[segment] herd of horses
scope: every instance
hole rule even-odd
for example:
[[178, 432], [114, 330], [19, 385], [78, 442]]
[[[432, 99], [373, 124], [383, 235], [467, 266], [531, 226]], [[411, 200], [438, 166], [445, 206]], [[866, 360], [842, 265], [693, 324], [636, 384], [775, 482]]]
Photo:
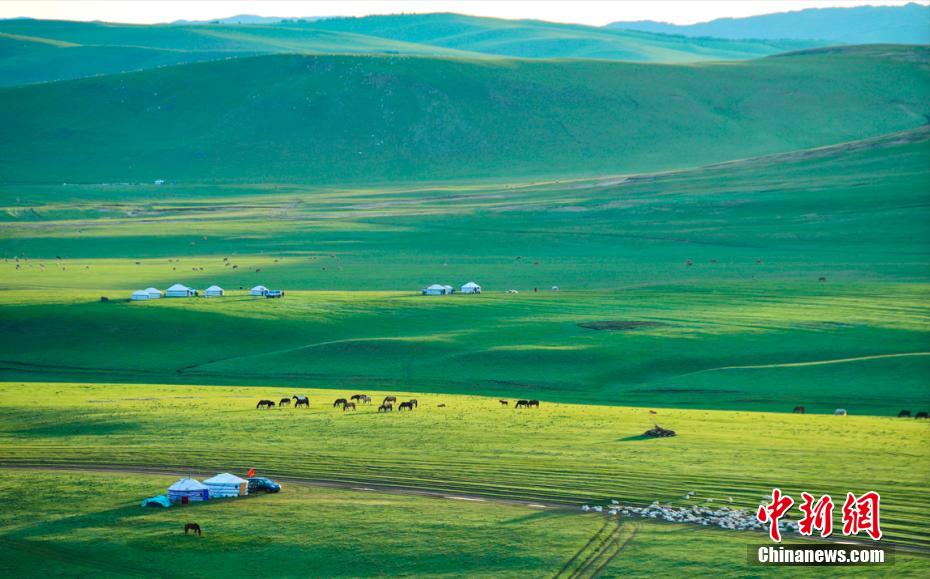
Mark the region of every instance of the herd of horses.
[[[927, 411], [922, 411], [912, 415], [915, 419], [928, 419], [930, 416]], [[912, 414], [910, 410], [904, 409], [899, 412], [897, 416], [900, 418], [911, 418]], [[793, 414], [805, 414], [807, 409], [803, 406], [796, 406], [793, 410]], [[834, 413], [836, 415], [845, 416], [847, 413], [845, 409], [838, 408]]]
[[[364, 394], [356, 394], [348, 398], [338, 398], [332, 403], [332, 408], [341, 407], [343, 411], [357, 411], [357, 405], [372, 405], [372, 397]], [[378, 408], [378, 412], [392, 412], [396, 403], [398, 411], [412, 411], [419, 406], [418, 400], [414, 399], [399, 403], [395, 395], [386, 396]], [[309, 408], [309, 397], [295, 395], [289, 398], [283, 398], [277, 403], [277, 407], [289, 407], [294, 399], [294, 408]], [[515, 402], [514, 408], [539, 408], [540, 404], [539, 400], [520, 399]], [[270, 409], [275, 407], [276, 403], [269, 399], [262, 399], [256, 404], [256, 409]], [[509, 406], [510, 401], [502, 399], [498, 401], [501, 406]], [[438, 404], [437, 408], [445, 408], [446, 404]]]
[[[356, 394], [348, 398], [338, 398], [332, 403], [332, 408], [341, 407], [343, 411], [357, 411], [357, 405], [372, 405], [372, 397], [364, 394]], [[295, 408], [309, 408], [309, 398], [305, 396], [295, 396], [288, 398], [283, 398], [277, 403], [278, 407], [289, 407], [293, 399]], [[397, 396], [386, 396], [378, 408], [378, 412], [389, 412], [394, 410], [394, 406], [397, 402]], [[418, 407], [418, 400], [412, 399], [398, 404], [398, 411], [411, 411]], [[262, 399], [256, 404], [256, 409], [264, 408], [269, 409], [274, 408], [277, 404], [271, 399]], [[441, 404], [437, 407], [445, 407], [445, 404]]]

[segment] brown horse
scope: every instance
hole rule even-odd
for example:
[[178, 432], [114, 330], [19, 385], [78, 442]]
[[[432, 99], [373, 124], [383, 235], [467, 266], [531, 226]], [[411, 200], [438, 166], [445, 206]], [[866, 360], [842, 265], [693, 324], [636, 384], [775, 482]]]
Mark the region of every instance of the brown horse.
[[509, 402], [510, 401], [506, 400], [500, 399], [499, 401], [500, 405], [504, 406], [508, 406]]
[[389, 396], [385, 397], [382, 403], [390, 403], [392, 404], [397, 402], [397, 400], [396, 396]]
[[798, 414], [805, 414], [806, 410], [804, 406], [797, 406], [793, 408], [793, 413]]
[[202, 530], [198, 523], [186, 523], [184, 529], [184, 534], [187, 535], [189, 530], [199, 536], [202, 536]]
[[361, 403], [368, 405], [372, 404], [372, 399], [370, 396], [366, 395], [362, 395], [360, 399], [359, 399]]
[[256, 409], [264, 407], [269, 409], [274, 407], [275, 405], [274, 401], [270, 400], [260, 400], [257, 405]]
[[366, 395], [360, 394], [354, 394], [356, 395], [353, 395], [349, 398], [353, 401], [358, 402]]
[[393, 406], [390, 404], [381, 404], [378, 408], [378, 412], [388, 412], [393, 411]]
[[541, 401], [533, 399], [535, 400], [529, 400], [527, 404], [528, 407], [534, 407], [539, 408], [540, 404], [540, 402]]
[[278, 402], [278, 406], [281, 407], [285, 406], [289, 406], [291, 401], [290, 398], [283, 398]]
[[411, 411], [415, 408], [412, 402], [404, 402], [399, 405], [398, 411], [402, 411], [405, 409]]
[[344, 406], [348, 404], [348, 400], [344, 398], [339, 398], [334, 401], [333, 406], [334, 408], [340, 405]]
[[354, 411], [356, 411], [356, 404], [353, 402], [349, 403], [347, 403], [343, 405], [343, 410], [344, 412], [350, 409]]

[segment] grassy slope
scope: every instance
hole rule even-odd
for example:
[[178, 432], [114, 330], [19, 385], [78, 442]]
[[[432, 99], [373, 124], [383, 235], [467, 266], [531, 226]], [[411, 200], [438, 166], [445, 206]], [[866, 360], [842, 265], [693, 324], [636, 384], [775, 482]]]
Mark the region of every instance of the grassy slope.
[[[332, 384], [378, 384], [432, 391], [516, 393], [566, 400], [788, 411], [799, 402], [820, 413], [844, 406], [854, 413], [896, 414], [901, 408], [927, 407], [927, 356], [892, 357], [800, 366], [792, 364], [930, 351], [926, 307], [928, 147], [923, 131], [825, 149], [623, 181], [565, 182], [522, 187], [488, 186], [385, 190], [134, 187], [8, 188], [0, 270], [6, 290], [0, 297], [0, 341], [6, 377], [85, 378], [105, 372], [113, 380]], [[262, 283], [290, 290], [284, 302], [251, 301], [232, 294], [221, 302], [97, 303], [100, 294], [123, 300], [132, 289], [180, 281], [204, 287], [216, 282], [230, 290]], [[481, 297], [423, 298], [413, 292], [434, 281], [459, 284], [475, 278], [489, 293]], [[576, 324], [606, 320], [658, 321], [668, 325], [633, 331], [595, 331]], [[363, 290], [350, 293], [294, 293], [298, 289]], [[125, 198], [152, 196], [155, 202], [125, 203]], [[511, 297], [500, 293], [514, 286], [524, 292]], [[32, 256], [17, 268], [12, 256]], [[408, 293], [374, 293], [370, 290], [404, 290]]]
[[[282, 576], [297, 573], [321, 576], [406, 575], [496, 577], [554, 574], [580, 552], [580, 561], [594, 549], [582, 549], [604, 524], [602, 516], [560, 512], [536, 512], [520, 507], [288, 485], [285, 493], [168, 510], [139, 509], [137, 500], [159, 491], [174, 480], [170, 476], [32, 471], [0, 473], [7, 516], [0, 515], [0, 572], [7, 576], [40, 575], [135, 575], [142, 570], [165, 577], [210, 572], [220, 575]], [[741, 557], [747, 538], [736, 533], [699, 531], [685, 526], [639, 521], [621, 524], [636, 533], [603, 571], [605, 577], [665, 572], [671, 564], [692, 574], [713, 572], [717, 576], [747, 572]], [[898, 553], [894, 569], [896, 576], [920, 575], [927, 567], [927, 560]], [[179, 531], [189, 519], [195, 519], [206, 529], [203, 538], [185, 537]], [[833, 568], [833, 575], [854, 576], [874, 573], [874, 568]], [[806, 571], [778, 569], [778, 576], [806, 576]], [[762, 568], [753, 570], [758, 577], [776, 573]], [[27, 522], [15, 514], [23, 512], [35, 513]], [[151, 549], [156, 545], [163, 556], [152, 558]], [[351, 545], [351, 559], [346, 559], [347, 545]]]
[[[6, 418], [0, 426], [2, 460], [16, 463], [148, 465], [241, 472], [253, 466], [270, 475], [287, 475], [364, 484], [394, 484], [417, 488], [526, 499], [606, 503], [610, 498], [641, 505], [657, 500], [678, 505], [692, 504], [682, 496], [694, 489], [702, 505], [707, 500], [752, 510], [774, 485], [795, 496], [802, 490], [836, 496], [873, 489], [881, 492], [883, 529], [888, 540], [911, 545], [930, 545], [923, 516], [928, 507], [927, 422], [910, 419], [723, 412], [659, 409], [657, 416], [635, 408], [552, 404], [544, 401], [540, 409], [526, 412], [500, 406], [496, 399], [447, 395], [416, 395], [421, 407], [412, 413], [379, 414], [373, 405], [346, 414], [330, 405], [332, 400], [356, 390], [328, 391], [279, 388], [0, 383], [0, 406]], [[311, 409], [255, 410], [257, 399], [287, 396], [294, 393], [310, 394]], [[680, 433], [673, 439], [642, 439], [639, 435], [655, 421]]]
[[196, 64], [122, 75], [0, 91], [0, 120], [15, 137], [0, 144], [0, 172], [7, 181], [86, 182], [152, 181], [158, 177], [181, 181], [357, 183], [409, 180], [584, 174], [678, 167], [822, 145], [911, 128], [925, 123], [930, 94], [925, 50], [914, 48], [874, 47], [764, 59], [747, 63], [685, 66], [645, 65], [591, 61], [465, 61], [413, 57], [275, 56]]
[[674, 62], [708, 60], [734, 60], [761, 56], [819, 45], [817, 41], [776, 41], [698, 39], [531, 20], [506, 20], [441, 13], [378, 16], [326, 19], [304, 24], [307, 28], [356, 33], [377, 37], [490, 54], [526, 58], [595, 58], [632, 61], [651, 61]]

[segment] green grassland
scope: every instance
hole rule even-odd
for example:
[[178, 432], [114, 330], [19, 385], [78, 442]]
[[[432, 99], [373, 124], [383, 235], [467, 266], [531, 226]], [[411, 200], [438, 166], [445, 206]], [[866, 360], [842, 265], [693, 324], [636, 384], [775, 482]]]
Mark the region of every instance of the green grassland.
[[[5, 419], [0, 426], [0, 453], [5, 463], [24, 465], [105, 465], [244, 472], [253, 465], [265, 474], [371, 486], [384, 485], [501, 498], [575, 503], [618, 501], [643, 505], [655, 500], [678, 505], [707, 501], [753, 510], [774, 485], [795, 496], [803, 490], [837, 496], [874, 489], [882, 494], [882, 518], [886, 539], [901, 545], [928, 546], [930, 539], [922, 519], [930, 503], [928, 468], [925, 458], [930, 426], [923, 420], [854, 416], [805, 415], [661, 409], [654, 415], [640, 408], [556, 404], [544, 400], [540, 410], [525, 411], [501, 406], [495, 398], [441, 394], [415, 394], [420, 404], [415, 412], [379, 414], [374, 405], [345, 413], [331, 405], [333, 398], [354, 392], [280, 387], [275, 388], [25, 383], [9, 382], [0, 386], [0, 402]], [[297, 393], [310, 395], [311, 409], [255, 410], [258, 398], [278, 398]], [[655, 421], [680, 433], [672, 439], [645, 439], [640, 436]], [[699, 494], [692, 502], [683, 497], [692, 490]], [[751, 533], [746, 536], [757, 541], [763, 536]], [[395, 392], [403, 400], [412, 395]]]
[[[271, 576], [346, 576], [399, 575], [518, 577], [551, 575], [579, 570], [595, 549], [586, 545], [605, 526], [603, 517], [550, 509], [542, 511], [504, 504], [489, 504], [288, 484], [282, 494], [212, 501], [207, 504], [167, 510], [139, 509], [138, 499], [161, 491], [175, 479], [162, 475], [148, 475], [17, 470], [1, 473], [3, 503], [9, 507], [0, 513], [0, 571], [6, 576], [36, 575], [55, 576], [201, 576], [205, 574]], [[601, 577], [642, 576], [663, 572], [672, 566], [683, 572], [732, 576], [745, 574], [745, 545], [753, 541], [733, 532], [697, 531], [686, 526], [641, 521], [614, 522], [623, 546], [592, 561], [583, 578], [602, 566]], [[927, 570], [928, 560], [898, 552], [893, 568], [895, 576], [918, 576]], [[834, 576], [874, 575], [876, 568], [833, 568]], [[203, 537], [183, 536], [182, 527], [195, 520], [205, 529]], [[777, 576], [806, 576], [804, 569], [781, 569]], [[774, 569], [755, 568], [754, 576], [775, 575]], [[41, 513], [26, 520], [18, 514], [24, 512]]]
[[414, 54], [436, 56], [551, 58], [590, 58], [635, 61], [685, 62], [745, 59], [823, 45], [820, 41], [727, 40], [696, 38], [529, 21], [516, 22], [451, 14], [430, 14], [304, 22], [291, 21], [272, 24], [200, 24], [134, 25], [94, 22], [76, 22], [22, 19], [0, 21], [0, 87], [69, 79], [256, 54], [290, 53], [311, 54]]
[[[888, 415], [930, 407], [926, 384], [930, 347], [927, 265], [930, 216], [924, 195], [930, 185], [927, 132], [919, 130], [859, 142], [684, 171], [576, 181], [453, 184], [346, 189], [293, 186], [4, 186], [0, 273], [0, 369], [5, 379], [280, 384], [338, 387], [352, 385], [464, 393], [537, 396], [555, 400], [647, 405], [787, 411], [802, 403], [809, 411]], [[231, 292], [225, 299], [128, 303], [130, 290], [179, 282], [203, 288], [216, 282]], [[433, 282], [461, 284], [474, 278], [487, 289], [482, 296], [422, 297], [416, 291]], [[260, 283], [289, 290], [282, 301], [253, 300], [238, 290]], [[580, 324], [616, 322], [614, 329], [598, 330]], [[99, 303], [102, 294], [116, 303]]]
[[0, 142], [0, 174], [6, 183], [150, 183], [156, 179], [190, 183], [301, 183], [336, 186], [499, 179], [522, 181], [673, 169], [834, 144], [923, 126], [930, 111], [927, 50], [923, 47], [854, 47], [732, 63], [668, 65], [563, 60], [449, 59], [405, 56], [277, 55], [181, 65], [133, 73], [0, 90], [0, 122], [11, 137]]

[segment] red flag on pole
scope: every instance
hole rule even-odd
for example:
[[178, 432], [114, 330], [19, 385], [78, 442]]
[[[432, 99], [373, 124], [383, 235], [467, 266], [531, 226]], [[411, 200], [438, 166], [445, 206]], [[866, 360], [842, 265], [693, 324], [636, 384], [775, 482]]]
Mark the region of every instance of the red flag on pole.
[[253, 466], [248, 472], [247, 477], [253, 477], [254, 475], [255, 470]]

